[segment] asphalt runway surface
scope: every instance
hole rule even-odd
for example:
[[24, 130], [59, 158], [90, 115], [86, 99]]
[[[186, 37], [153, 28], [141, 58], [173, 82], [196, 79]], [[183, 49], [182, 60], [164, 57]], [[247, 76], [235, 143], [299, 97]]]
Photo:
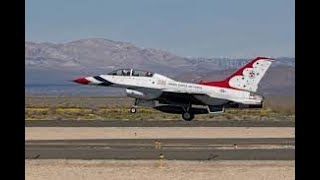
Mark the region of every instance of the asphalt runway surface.
[[105, 120], [107, 121], [97, 120], [33, 120], [29, 121], [25, 121], [25, 127], [295, 127], [295, 121], [274, 121], [270, 120], [266, 121], [258, 120], [241, 120], [209, 121], [198, 121], [194, 120], [189, 122], [181, 120], [151, 121], [122, 121], [124, 120], [115, 121]]
[[[239, 138], [233, 139], [227, 138], [225, 139], [125, 139], [89, 139], [85, 140], [81, 139], [77, 140], [25, 140], [25, 158], [29, 159], [116, 159], [120, 160], [155, 159], [180, 160], [295, 160], [295, 138]], [[182, 120], [162, 121], [126, 121], [76, 120], [72, 121], [68, 120], [33, 120], [31, 121], [25, 121], [25, 127], [295, 127], [295, 122], [291, 121], [271, 121], [237, 120], [215, 121], [195, 121], [187, 122]]]
[[134, 160], [162, 159], [171, 160], [295, 160], [295, 138], [258, 138], [240, 139], [236, 139], [160, 139], [156, 140], [148, 139], [117, 139], [61, 140], [29, 140], [25, 141], [25, 159], [99, 159]]

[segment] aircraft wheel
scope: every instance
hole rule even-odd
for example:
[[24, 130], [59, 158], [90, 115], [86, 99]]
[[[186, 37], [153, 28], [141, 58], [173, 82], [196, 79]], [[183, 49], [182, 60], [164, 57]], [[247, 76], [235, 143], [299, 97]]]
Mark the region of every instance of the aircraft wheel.
[[132, 107], [130, 110], [130, 113], [136, 113], [137, 112], [136, 108]]
[[186, 121], [190, 121], [194, 118], [194, 114], [188, 112], [184, 112], [182, 115], [182, 118]]

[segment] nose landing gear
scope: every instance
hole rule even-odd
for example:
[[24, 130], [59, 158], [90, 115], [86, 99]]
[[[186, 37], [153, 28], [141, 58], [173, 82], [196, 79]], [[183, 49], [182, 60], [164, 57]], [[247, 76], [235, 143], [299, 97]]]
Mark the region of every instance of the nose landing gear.
[[131, 107], [130, 109], [130, 113], [136, 113], [137, 111], [136, 107]]
[[137, 108], [135, 107], [137, 107], [138, 99], [135, 99], [134, 105], [130, 108], [130, 113], [134, 113], [133, 114], [137, 112]]

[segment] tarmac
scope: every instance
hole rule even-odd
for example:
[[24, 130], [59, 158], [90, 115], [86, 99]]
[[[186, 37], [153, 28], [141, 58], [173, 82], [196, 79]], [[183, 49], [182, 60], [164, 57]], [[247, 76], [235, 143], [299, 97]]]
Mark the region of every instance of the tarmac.
[[[192, 122], [176, 121], [140, 121], [138, 122], [126, 121], [55, 121], [43, 120], [45, 121], [26, 121], [25, 159], [81, 159], [85, 160], [100, 159], [127, 160], [216, 160], [295, 160], [295, 136], [290, 134], [293, 129], [294, 133], [294, 122], [266, 121], [268, 122], [240, 121], [196, 121]], [[125, 138], [130, 136], [126, 134], [133, 128], [140, 128], [157, 134], [149, 134], [149, 138], [141, 137]], [[280, 135], [271, 138], [274, 132], [282, 133], [283, 129], [289, 132], [289, 136]], [[204, 127], [212, 128], [203, 133], [208, 136], [201, 136], [192, 132], [202, 131]], [[192, 127], [187, 131], [195, 136], [183, 136], [182, 130], [189, 129], [186, 127]], [[227, 132], [244, 134], [244, 136], [229, 136]], [[164, 130], [170, 138], [160, 138], [167, 137], [153, 131], [161, 132]], [[176, 133], [175, 128], [180, 128], [179, 134], [171, 137], [170, 133]], [[280, 128], [276, 131], [270, 129], [271, 127]], [[263, 134], [259, 136], [254, 136], [255, 132]], [[108, 128], [116, 133], [106, 131]], [[48, 137], [42, 138], [45, 132]], [[229, 126], [235, 130], [227, 130]], [[223, 127], [227, 131], [222, 130], [219, 127]], [[226, 132], [224, 136], [221, 135], [222, 132]], [[269, 131], [269, 135], [263, 133]], [[220, 136], [218, 130], [220, 130]]]
[[29, 140], [25, 142], [25, 159], [96, 159], [133, 160], [168, 159], [169, 160], [295, 160], [295, 142], [294, 138], [252, 138], [250, 139], [159, 139], [155, 140], [149, 139], [118, 139], [74, 140]]

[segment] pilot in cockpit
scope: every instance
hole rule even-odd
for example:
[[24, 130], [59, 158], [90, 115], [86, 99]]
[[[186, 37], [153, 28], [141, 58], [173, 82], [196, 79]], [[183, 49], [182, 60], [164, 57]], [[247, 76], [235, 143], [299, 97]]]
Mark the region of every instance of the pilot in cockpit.
[[122, 70], [122, 76], [125, 76], [126, 72], [126, 70]]
[[146, 74], [147, 77], [151, 77], [152, 75], [152, 73], [148, 72]]
[[122, 69], [122, 76], [130, 76], [130, 71], [124, 69], [123, 71]]

